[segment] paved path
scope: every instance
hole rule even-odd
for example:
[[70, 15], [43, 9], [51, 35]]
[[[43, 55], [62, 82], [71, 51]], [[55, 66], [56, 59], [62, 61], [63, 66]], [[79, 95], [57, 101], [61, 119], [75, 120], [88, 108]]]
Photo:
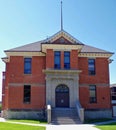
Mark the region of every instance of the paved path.
[[6, 120], [5, 119], [0, 117], [0, 122], [5, 122]]
[[99, 129], [94, 127], [94, 125], [82, 124], [80, 125], [47, 125], [46, 130], [99, 130]]

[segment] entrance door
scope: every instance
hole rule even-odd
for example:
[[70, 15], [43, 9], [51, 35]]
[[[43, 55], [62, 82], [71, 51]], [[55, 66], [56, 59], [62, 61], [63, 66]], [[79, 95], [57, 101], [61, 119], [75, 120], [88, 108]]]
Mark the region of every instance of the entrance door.
[[66, 85], [62, 85], [62, 84], [58, 86], [57, 86], [55, 91], [56, 99], [56, 107], [69, 107], [69, 89]]

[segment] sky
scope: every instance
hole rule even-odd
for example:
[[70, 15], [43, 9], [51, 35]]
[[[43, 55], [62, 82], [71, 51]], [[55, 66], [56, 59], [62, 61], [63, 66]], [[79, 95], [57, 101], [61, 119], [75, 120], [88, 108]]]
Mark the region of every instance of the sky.
[[[5, 57], [6, 56], [4, 52], [4, 50], [6, 50], [21, 46], [30, 43], [45, 39], [60, 31], [61, 27], [61, 17], [60, 6], [61, 1], [59, 0], [0, 0], [0, 58]], [[63, 2], [63, 29], [73, 36], [77, 39], [85, 44], [99, 48], [105, 50], [116, 53], [116, 0], [62, 0]], [[116, 54], [115, 54], [110, 58], [114, 60], [109, 66], [110, 74], [110, 84], [112, 84], [116, 83]], [[2, 78], [2, 72], [5, 71], [5, 63], [0, 59], [0, 102], [1, 100]]]

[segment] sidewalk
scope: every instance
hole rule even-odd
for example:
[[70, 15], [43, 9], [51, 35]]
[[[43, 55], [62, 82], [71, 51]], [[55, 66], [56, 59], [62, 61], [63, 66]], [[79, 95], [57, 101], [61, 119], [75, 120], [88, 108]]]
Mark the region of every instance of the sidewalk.
[[46, 130], [66, 130], [64, 129], [69, 130], [98, 130], [100, 129], [93, 127], [96, 125], [83, 124], [79, 125], [81, 124], [77, 125], [48, 125], [46, 126]]
[[6, 120], [5, 119], [0, 117], [0, 122], [5, 122]]

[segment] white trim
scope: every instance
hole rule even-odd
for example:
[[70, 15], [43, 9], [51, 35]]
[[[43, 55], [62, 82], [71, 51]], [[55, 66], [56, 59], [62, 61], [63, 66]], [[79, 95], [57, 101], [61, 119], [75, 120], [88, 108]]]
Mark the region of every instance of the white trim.
[[24, 57], [33, 56], [45, 56], [45, 54], [41, 52], [6, 52], [6, 55], [9, 56], [26, 56]]
[[65, 51], [69, 50], [67, 51], [72, 50], [76, 50], [80, 51], [82, 49], [83, 45], [72, 45], [74, 44], [70, 45], [68, 45], [64, 44], [66, 45], [62, 44], [42, 44], [42, 52], [46, 53], [46, 50], [49, 49], [58, 50], [63, 51], [61, 50]]
[[87, 58], [96, 57], [94, 58], [99, 57], [103, 58], [102, 57], [108, 58], [112, 56], [112, 54], [106, 53], [79, 53], [78, 57], [89, 57]]

